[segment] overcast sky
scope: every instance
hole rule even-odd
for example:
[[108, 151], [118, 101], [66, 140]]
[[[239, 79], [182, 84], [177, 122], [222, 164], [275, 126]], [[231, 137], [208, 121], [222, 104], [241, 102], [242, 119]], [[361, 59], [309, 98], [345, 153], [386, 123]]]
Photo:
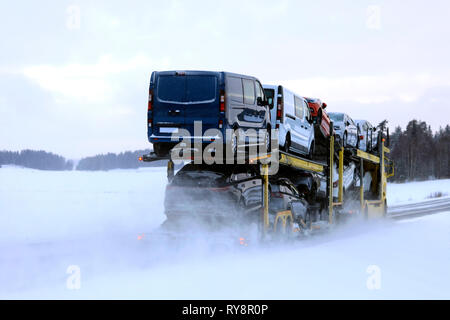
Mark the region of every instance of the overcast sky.
[[374, 125], [386, 118], [392, 127], [399, 125], [403, 127], [412, 118], [428, 121], [434, 130], [449, 123], [450, 79], [450, 1], [377, 1], [229, 1], [2, 1], [0, 11], [0, 150], [43, 149], [74, 158], [108, 152], [117, 152], [149, 147], [146, 132], [146, 114], [149, 78], [153, 70], [195, 69], [237, 72], [257, 76], [263, 83], [282, 84], [301, 95], [318, 97], [327, 102], [329, 110], [346, 112], [355, 119], [369, 119]]

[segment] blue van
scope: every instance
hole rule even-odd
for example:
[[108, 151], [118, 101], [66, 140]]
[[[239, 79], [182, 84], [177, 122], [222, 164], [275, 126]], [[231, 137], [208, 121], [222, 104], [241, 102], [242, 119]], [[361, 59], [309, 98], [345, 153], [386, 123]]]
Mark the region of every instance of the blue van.
[[[209, 129], [218, 129], [222, 134], [224, 143], [230, 143], [232, 152], [237, 154], [238, 148], [253, 143], [261, 144], [265, 143], [270, 149], [270, 131], [271, 127], [269, 107], [260, 81], [254, 77], [224, 72], [198, 71], [165, 71], [161, 72], [153, 72], [150, 80], [148, 110], [148, 138], [153, 145], [156, 156], [166, 156], [178, 142], [172, 140], [172, 134], [176, 134], [180, 128], [189, 131], [191, 139], [201, 139], [202, 143], [206, 145], [218, 138], [217, 136], [205, 136], [205, 131]], [[202, 134], [194, 133], [194, 121], [202, 121]], [[264, 140], [258, 139], [259, 129], [266, 129]], [[232, 129], [233, 133], [227, 141], [226, 129]], [[236, 129], [243, 130], [245, 138], [240, 137]], [[248, 129], [254, 129], [253, 137]]]
[[279, 130], [279, 145], [281, 149], [287, 152], [292, 152], [306, 156], [311, 159], [313, 158], [315, 145], [315, 138], [313, 120], [307, 101], [301, 96], [294, 93], [281, 85], [264, 85], [265, 96], [267, 97], [271, 113], [272, 126]]

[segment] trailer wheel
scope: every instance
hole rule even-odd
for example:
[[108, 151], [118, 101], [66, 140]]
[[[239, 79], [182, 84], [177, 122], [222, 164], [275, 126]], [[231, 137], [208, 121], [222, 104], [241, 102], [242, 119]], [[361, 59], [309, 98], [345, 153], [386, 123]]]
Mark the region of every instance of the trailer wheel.
[[317, 123], [320, 127], [322, 120], [322, 111], [323, 110], [319, 109], [318, 114], [316, 120], [316, 125]]

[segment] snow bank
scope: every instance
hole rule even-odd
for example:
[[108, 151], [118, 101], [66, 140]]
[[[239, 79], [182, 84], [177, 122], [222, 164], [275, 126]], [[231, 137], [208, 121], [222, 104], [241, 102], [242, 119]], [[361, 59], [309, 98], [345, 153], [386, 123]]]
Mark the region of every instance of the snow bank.
[[166, 182], [166, 173], [165, 168], [144, 168], [133, 170], [115, 170], [107, 172], [83, 172], [77, 171], [63, 172], [13, 168], [0, 168], [0, 242], [35, 241], [44, 241], [56, 238], [69, 238], [98, 233], [126, 231], [143, 232], [160, 224], [164, 218], [162, 214], [164, 194]]
[[424, 200], [428, 198], [432, 195], [436, 193], [441, 193], [445, 196], [450, 196], [450, 179], [446, 179], [444, 180], [434, 180], [418, 182], [402, 183], [389, 183], [387, 187], [387, 197], [388, 205], [394, 205], [408, 203], [419, 202]]

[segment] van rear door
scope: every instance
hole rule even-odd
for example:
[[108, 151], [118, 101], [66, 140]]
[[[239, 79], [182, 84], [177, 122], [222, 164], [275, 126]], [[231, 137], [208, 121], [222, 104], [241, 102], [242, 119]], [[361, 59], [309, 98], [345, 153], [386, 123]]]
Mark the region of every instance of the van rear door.
[[154, 126], [157, 131], [155, 134], [162, 136], [171, 134], [179, 128], [188, 129], [191, 135], [194, 134], [193, 129], [194, 121], [202, 121], [202, 125], [203, 131], [211, 127], [217, 127], [218, 123], [219, 110], [218, 93], [218, 78], [217, 74], [208, 72], [159, 72], [156, 78], [154, 109]]
[[184, 116], [185, 108], [183, 103], [185, 92], [185, 78], [177, 75], [176, 73], [169, 73], [165, 72], [163, 73], [158, 73], [155, 80], [155, 96], [153, 108], [153, 112], [154, 134], [161, 136], [169, 136], [183, 126], [185, 121]]
[[207, 129], [214, 128], [218, 128], [219, 115], [220, 111], [219, 92], [219, 85], [220, 79], [216, 73], [202, 73], [190, 74], [186, 76], [186, 91], [185, 114], [185, 128], [189, 130], [193, 136], [194, 132], [194, 121], [202, 121], [202, 135]]

